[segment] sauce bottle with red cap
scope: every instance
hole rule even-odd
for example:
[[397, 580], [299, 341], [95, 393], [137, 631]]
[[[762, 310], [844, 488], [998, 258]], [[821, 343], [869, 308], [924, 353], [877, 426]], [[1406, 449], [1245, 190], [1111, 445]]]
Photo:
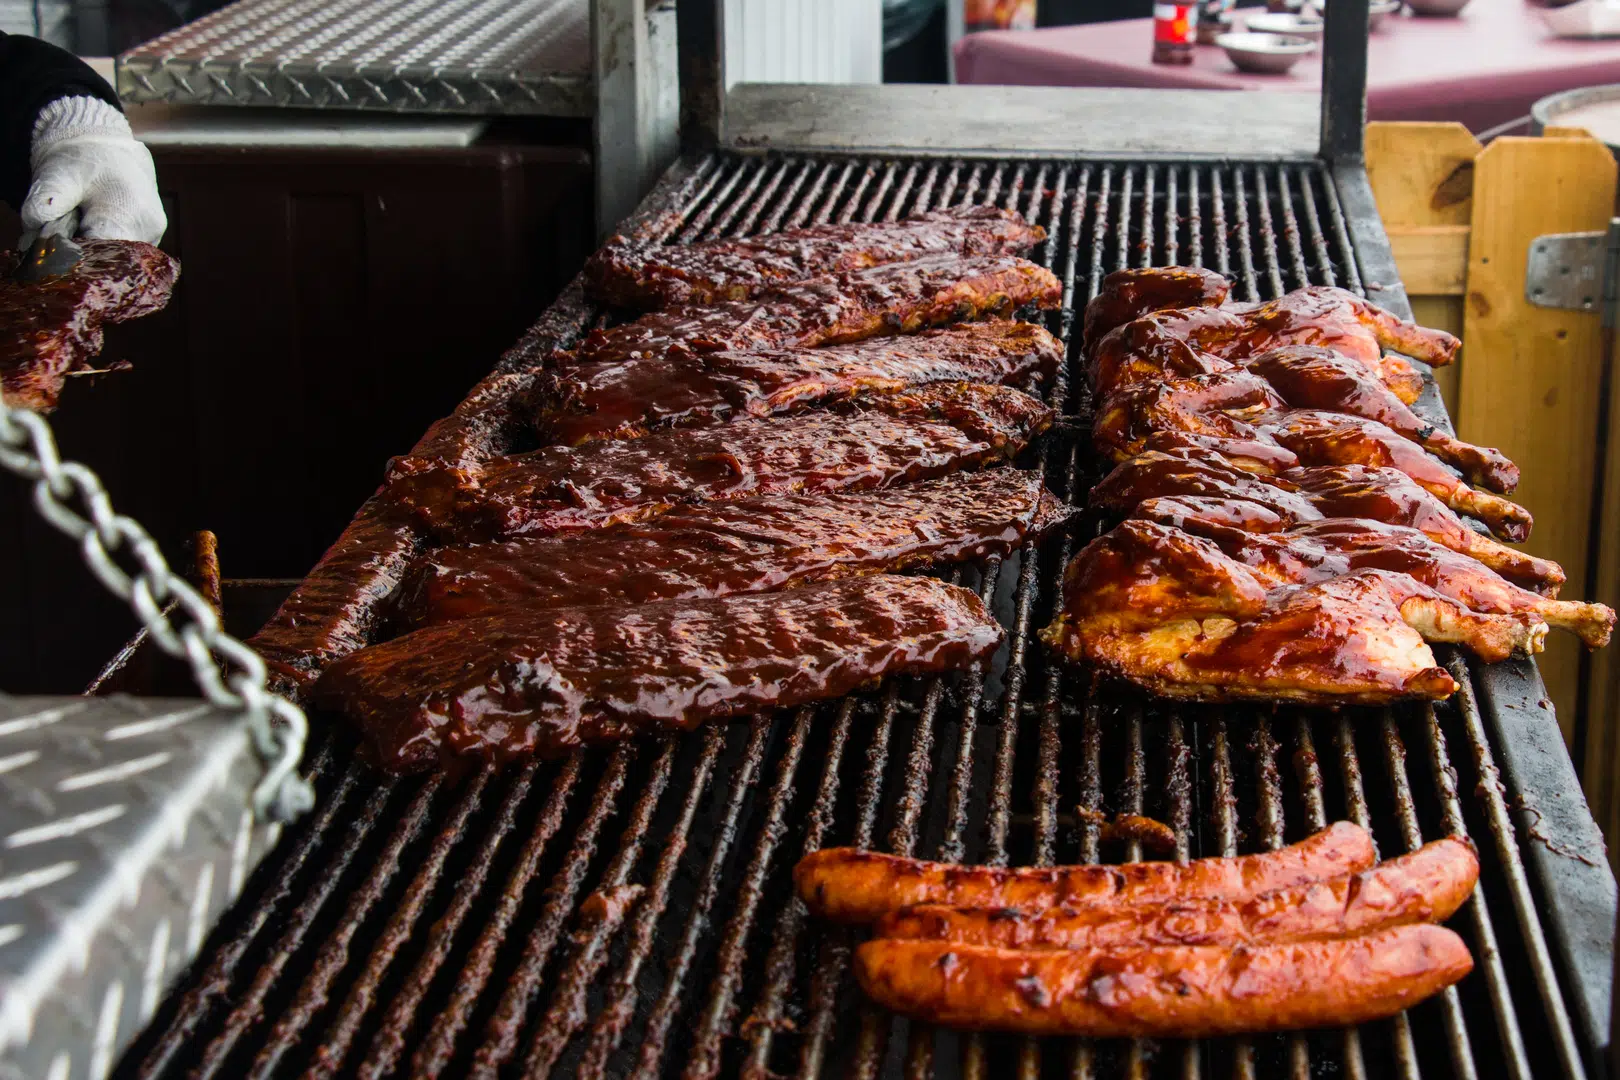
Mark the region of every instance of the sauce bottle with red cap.
[[1197, 3], [1154, 3], [1154, 31], [1152, 61], [1157, 64], [1188, 65], [1194, 61], [1194, 40], [1198, 7]]

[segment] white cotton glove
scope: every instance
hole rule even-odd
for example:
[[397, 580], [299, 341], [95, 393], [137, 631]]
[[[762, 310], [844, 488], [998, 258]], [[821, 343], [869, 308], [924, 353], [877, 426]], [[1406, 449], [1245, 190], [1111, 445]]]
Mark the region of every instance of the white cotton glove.
[[156, 185], [155, 170], [149, 150], [134, 138], [127, 120], [116, 108], [92, 96], [58, 98], [41, 109], [34, 126], [30, 153], [32, 183], [20, 212], [23, 229], [20, 245], [25, 248], [40, 234], [135, 240], [157, 244], [168, 225]]

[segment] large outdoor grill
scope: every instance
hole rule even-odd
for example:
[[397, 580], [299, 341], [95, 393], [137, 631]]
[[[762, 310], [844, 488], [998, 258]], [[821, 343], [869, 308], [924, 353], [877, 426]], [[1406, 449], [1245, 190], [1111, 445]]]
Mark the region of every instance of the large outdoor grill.
[[[672, 738], [584, 752], [564, 761], [394, 781], [356, 762], [353, 736], [336, 721], [310, 752], [320, 802], [260, 868], [114, 1074], [123, 1077], [356, 1076], [909, 1076], [1527, 1077], [1591, 1075], [1607, 1036], [1614, 885], [1533, 664], [1513, 662], [1482, 671], [1454, 653], [1446, 661], [1465, 689], [1444, 705], [1381, 711], [1168, 707], [1052, 662], [1032, 634], [1053, 615], [1060, 567], [1096, 526], [1085, 522], [1010, 559], [964, 568], [951, 576], [992, 602], [1010, 638], [988, 669], [931, 681], [897, 681], [843, 700]], [[968, 1036], [898, 1019], [866, 1005], [850, 977], [851, 935], [810, 921], [791, 893], [790, 868], [805, 851], [843, 843], [946, 860], [1023, 864], [1164, 857], [1101, 838], [1098, 814], [1145, 813], [1173, 826], [1180, 857], [1267, 850], [1343, 817], [1370, 826], [1385, 857], [1448, 833], [1467, 833], [1480, 849], [1481, 888], [1453, 922], [1477, 958], [1471, 978], [1395, 1021], [1349, 1030], [1196, 1043], [1097, 1043]], [[1067, 419], [1037, 450], [1053, 490], [1081, 503], [1095, 476], [1075, 320], [1107, 271], [1126, 266], [1193, 262], [1232, 276], [1241, 299], [1266, 298], [1305, 284], [1338, 284], [1407, 314], [1361, 167], [1304, 160], [1246, 162], [852, 156], [715, 150], [682, 159], [643, 206], [638, 221], [676, 243], [832, 221], [890, 220], [917, 210], [984, 201], [1018, 209], [1050, 232], [1034, 256], [1064, 281], [1064, 305], [1046, 319], [1069, 346], [1069, 372], [1051, 392]], [[601, 320], [574, 285], [501, 366], [519, 372]]]

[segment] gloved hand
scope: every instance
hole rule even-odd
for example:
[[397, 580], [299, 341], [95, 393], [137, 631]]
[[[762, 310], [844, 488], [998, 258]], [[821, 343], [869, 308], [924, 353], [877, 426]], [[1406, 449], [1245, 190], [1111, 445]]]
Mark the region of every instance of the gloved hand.
[[43, 231], [53, 235], [80, 235], [91, 238], [138, 240], [157, 244], [168, 225], [156, 185], [155, 170], [149, 150], [134, 138], [126, 118], [113, 106], [90, 96], [58, 98], [41, 109], [34, 125], [31, 148], [32, 183], [20, 212], [23, 231], [20, 243], [25, 248]]

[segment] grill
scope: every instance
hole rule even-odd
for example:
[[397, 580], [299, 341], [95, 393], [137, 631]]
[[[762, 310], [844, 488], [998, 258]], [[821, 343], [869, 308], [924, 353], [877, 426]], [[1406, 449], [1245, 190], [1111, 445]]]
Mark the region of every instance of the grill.
[[[1571, 961], [1583, 928], [1578, 877], [1547, 868], [1587, 866], [1592, 854], [1557, 845], [1555, 788], [1514, 764], [1525, 745], [1504, 740], [1509, 682], [1538, 694], [1533, 667], [1474, 674], [1460, 654], [1444, 658], [1465, 689], [1441, 706], [1379, 711], [1168, 707], [1050, 662], [1031, 634], [1053, 615], [1059, 569], [1089, 533], [1080, 528], [1006, 560], [961, 568], [950, 579], [978, 590], [1012, 632], [990, 665], [950, 679], [892, 681], [865, 695], [678, 737], [580, 753], [562, 762], [393, 782], [355, 762], [350, 736], [336, 725], [312, 754], [320, 805], [265, 862], [115, 1076], [921, 1076], [1516, 1077], [1580, 1074], [1608, 1005]], [[1034, 1040], [960, 1034], [892, 1017], [865, 1004], [850, 978], [851, 936], [809, 921], [791, 894], [790, 868], [803, 852], [839, 843], [992, 865], [1134, 859], [1155, 853], [1102, 839], [1095, 812], [1148, 814], [1173, 826], [1179, 858], [1277, 848], [1341, 817], [1369, 826], [1388, 857], [1450, 832], [1471, 835], [1483, 858], [1481, 889], [1454, 921], [1476, 956], [1475, 975], [1397, 1020], [1356, 1029], [1198, 1043]], [[720, 153], [681, 162], [644, 206], [642, 223], [661, 222], [674, 243], [830, 221], [891, 220], [916, 210], [984, 200], [1018, 209], [1050, 231], [1035, 255], [1063, 279], [1064, 305], [1048, 323], [1069, 344], [1071, 365], [1052, 395], [1075, 422], [1046, 439], [1038, 455], [1054, 491], [1080, 502], [1096, 473], [1082, 426], [1087, 409], [1074, 322], [1106, 272], [1125, 265], [1195, 262], [1232, 276], [1241, 299], [1265, 298], [1310, 283], [1375, 290], [1350, 243], [1357, 209], [1320, 162], [1216, 163], [861, 158]], [[598, 319], [574, 287], [502, 365], [516, 371]]]

